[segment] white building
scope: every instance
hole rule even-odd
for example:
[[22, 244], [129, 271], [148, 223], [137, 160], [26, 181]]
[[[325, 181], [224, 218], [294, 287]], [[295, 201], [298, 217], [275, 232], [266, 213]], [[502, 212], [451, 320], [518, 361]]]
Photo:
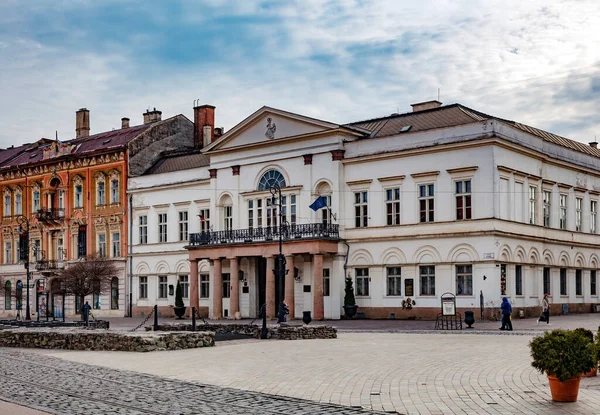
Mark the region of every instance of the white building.
[[[456, 293], [458, 311], [479, 309], [481, 293], [488, 308], [498, 306], [502, 296], [507, 295], [515, 308], [537, 315], [544, 291], [551, 294], [553, 303], [568, 304], [569, 312], [589, 312], [598, 301], [597, 272], [599, 260], [596, 250], [598, 243], [597, 209], [600, 192], [600, 149], [527, 126], [483, 114], [457, 104], [446, 106], [434, 101], [413, 105], [413, 112], [341, 126], [264, 106], [221, 137], [214, 137], [214, 123], [203, 124], [204, 144], [202, 154], [164, 160], [171, 165], [129, 181], [129, 190], [133, 197], [134, 279], [138, 308], [175, 304], [169, 289], [180, 275], [187, 284], [188, 303], [214, 318], [234, 316], [239, 310], [241, 317], [254, 317], [265, 302], [268, 316], [275, 316], [281, 285], [274, 275], [280, 228], [288, 273], [282, 294], [294, 317], [301, 318], [303, 311], [312, 311], [314, 319], [341, 318], [345, 275], [353, 278], [358, 308], [368, 318], [434, 317], [439, 313], [442, 293]], [[285, 215], [282, 228], [278, 227], [278, 207], [270, 205], [272, 184], [281, 185]], [[315, 212], [309, 206], [321, 195], [330, 207]], [[416, 303], [411, 310], [401, 307], [408, 296]], [[147, 232], [147, 243], [139, 245], [142, 232]], [[191, 242], [181, 230], [187, 226]]]

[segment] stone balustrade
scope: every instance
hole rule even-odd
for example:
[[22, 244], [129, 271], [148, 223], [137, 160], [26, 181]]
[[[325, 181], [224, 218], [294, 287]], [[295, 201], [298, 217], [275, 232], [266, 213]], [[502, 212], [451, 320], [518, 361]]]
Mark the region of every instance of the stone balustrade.
[[115, 351], [148, 352], [152, 351], [175, 350], [214, 346], [214, 332], [206, 331], [187, 332], [183, 333], [131, 332], [103, 331], [80, 329], [40, 329], [21, 328], [17, 329], [0, 330], [0, 347], [14, 347], [75, 350]]

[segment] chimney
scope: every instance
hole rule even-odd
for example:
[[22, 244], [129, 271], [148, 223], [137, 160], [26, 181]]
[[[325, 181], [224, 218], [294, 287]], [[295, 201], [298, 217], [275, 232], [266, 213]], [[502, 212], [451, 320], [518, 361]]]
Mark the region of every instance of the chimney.
[[214, 131], [215, 139], [217, 139], [221, 137], [224, 133], [224, 128], [222, 127], [215, 127]]
[[76, 138], [85, 137], [89, 136], [90, 127], [89, 110], [85, 108], [80, 108], [76, 113]]
[[217, 138], [215, 132], [214, 124], [215, 107], [211, 105], [203, 105], [194, 107], [194, 122], [195, 126], [194, 135], [195, 142], [197, 147], [202, 148], [209, 145], [211, 143]]
[[130, 127], [130, 119], [125, 117], [121, 119], [122, 123], [122, 129], [125, 129]]
[[144, 119], [144, 124], [147, 124], [159, 121], [161, 121], [161, 116], [162, 112], [155, 109], [154, 107], [153, 111], [151, 111], [147, 110], [143, 115]]
[[595, 149], [599, 148], [596, 146], [598, 146], [598, 142], [594, 141], [595, 142], [591, 142], [589, 143], [590, 147], [594, 148]]
[[441, 107], [442, 103], [436, 100], [430, 100], [432, 101], [427, 101], [419, 103], [411, 104], [414, 113], [415, 112], [422, 111], [426, 110]]

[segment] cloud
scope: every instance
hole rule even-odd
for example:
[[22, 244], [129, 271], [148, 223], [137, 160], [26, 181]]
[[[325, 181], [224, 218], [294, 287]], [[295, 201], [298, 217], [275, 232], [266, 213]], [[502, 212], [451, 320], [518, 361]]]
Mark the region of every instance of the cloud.
[[460, 102], [487, 113], [533, 125], [587, 143], [599, 129], [600, 95], [596, 93], [600, 76], [600, 30], [600, 18], [595, 1], [544, 1], [520, 2], [425, 0], [414, 2], [352, 0], [346, 1], [298, 0], [282, 2], [268, 1], [217, 0], [164, 2], [78, 1], [30, 1], [25, 8], [13, 0], [0, 4], [0, 94], [0, 146], [30, 142], [42, 136], [53, 137], [56, 129], [63, 140], [74, 136], [74, 111], [81, 107], [90, 108], [92, 133], [120, 127], [120, 117], [129, 116], [133, 124], [140, 123], [146, 107], [157, 107], [167, 117], [181, 112], [191, 118], [193, 99], [217, 105], [217, 123], [228, 129], [264, 104], [336, 122], [348, 122], [410, 110], [410, 103], [437, 98], [438, 87], [444, 103]]

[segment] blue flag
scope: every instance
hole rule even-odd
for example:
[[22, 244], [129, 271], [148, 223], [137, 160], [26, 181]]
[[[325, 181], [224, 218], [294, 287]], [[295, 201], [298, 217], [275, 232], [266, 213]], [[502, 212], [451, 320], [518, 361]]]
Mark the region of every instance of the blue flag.
[[326, 206], [326, 201], [325, 197], [321, 196], [319, 196], [309, 207], [314, 211], [316, 211]]

